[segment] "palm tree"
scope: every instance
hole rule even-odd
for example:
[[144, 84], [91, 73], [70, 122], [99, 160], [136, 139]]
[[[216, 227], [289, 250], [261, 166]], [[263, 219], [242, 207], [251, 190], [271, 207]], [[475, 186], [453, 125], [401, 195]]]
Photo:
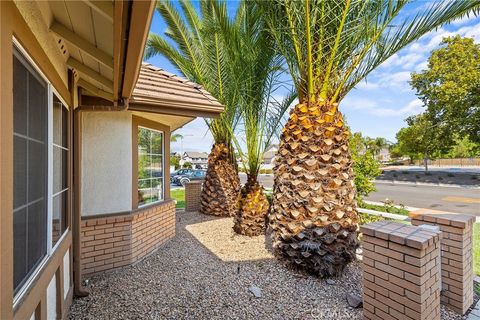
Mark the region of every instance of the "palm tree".
[[208, 169], [201, 196], [201, 212], [213, 215], [235, 215], [240, 186], [232, 140], [232, 136], [238, 121], [237, 101], [239, 96], [236, 76], [232, 63], [236, 53], [230, 45], [231, 39], [239, 27], [238, 21], [230, 19], [227, 13], [226, 4], [214, 0], [200, 1], [200, 16], [190, 1], [184, 0], [179, 2], [180, 10], [170, 1], [158, 1], [156, 9], [166, 22], [168, 28], [165, 32], [165, 36], [176, 44], [173, 46], [164, 38], [155, 34], [150, 34], [146, 48], [146, 58], [151, 57], [157, 54], [162, 54], [190, 80], [200, 84], [225, 106], [224, 112], [215, 120], [205, 120], [214, 138], [214, 144], [208, 159]]
[[170, 142], [176, 142], [179, 140], [177, 139], [182, 139], [184, 138], [182, 134], [176, 133], [172, 134], [171, 134], [170, 138]]
[[280, 137], [278, 161], [274, 170], [275, 180], [272, 209], [269, 217], [275, 254], [311, 272], [325, 277], [338, 275], [347, 263], [353, 260], [358, 243], [357, 236], [358, 224], [351, 158], [348, 146], [349, 133], [338, 105], [350, 90], [389, 57], [426, 33], [473, 10], [476, 15], [479, 10], [479, 1], [438, 1], [418, 8], [418, 14], [406, 14], [404, 9], [408, 1], [322, 0], [283, 0], [267, 1], [257, 0], [263, 9], [270, 30], [287, 64], [299, 97], [299, 103], [293, 109]]
[[280, 133], [280, 124], [288, 108], [296, 97], [294, 92], [288, 92], [282, 102], [273, 97], [280, 94], [279, 90], [285, 87], [285, 83], [281, 81], [280, 76], [284, 73], [282, 60], [275, 50], [274, 40], [269, 33], [261, 16], [258, 6], [243, 0], [240, 4], [243, 13], [241, 33], [238, 34], [235, 51], [238, 52], [236, 66], [238, 67], [237, 74], [241, 77], [239, 104], [242, 125], [245, 137], [246, 151], [243, 152], [238, 138], [234, 138], [247, 178], [246, 183], [241, 190], [237, 214], [234, 220], [234, 229], [236, 233], [252, 236], [263, 234], [265, 230], [265, 221], [269, 208], [269, 203], [258, 180], [258, 175], [265, 150], [271, 143], [273, 138]]

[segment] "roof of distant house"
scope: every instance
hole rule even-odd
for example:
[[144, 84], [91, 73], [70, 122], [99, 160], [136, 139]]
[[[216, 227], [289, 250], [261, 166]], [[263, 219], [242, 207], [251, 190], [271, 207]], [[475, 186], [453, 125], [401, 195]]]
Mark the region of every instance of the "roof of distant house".
[[191, 158], [208, 158], [208, 154], [205, 152], [194, 152], [188, 151], [183, 153], [185, 154], [185, 155]]
[[223, 111], [223, 105], [201, 86], [184, 78], [180, 77], [148, 63], [143, 63], [140, 72], [138, 80], [129, 103], [135, 109], [143, 108], [149, 111], [158, 112], [169, 114], [189, 116], [216, 116]]

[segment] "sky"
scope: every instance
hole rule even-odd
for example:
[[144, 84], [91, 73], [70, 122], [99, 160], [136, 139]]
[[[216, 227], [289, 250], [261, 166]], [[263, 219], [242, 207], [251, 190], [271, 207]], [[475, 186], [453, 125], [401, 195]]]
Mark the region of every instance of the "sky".
[[[409, 116], [423, 112], [422, 102], [418, 99], [409, 84], [411, 72], [419, 72], [427, 67], [427, 61], [431, 51], [437, 48], [444, 37], [457, 35], [474, 38], [475, 42], [480, 43], [480, 17], [472, 17], [457, 20], [425, 35], [415, 42], [404, 48], [387, 60], [375, 70], [343, 99], [339, 108], [344, 114], [353, 132], [361, 132], [363, 136], [376, 137], [383, 137], [392, 142], [396, 141], [395, 136], [399, 129], [406, 126], [404, 119]], [[171, 150], [176, 152], [189, 151], [210, 151], [213, 140], [203, 119], [198, 118], [174, 132], [182, 134], [184, 138], [171, 144]], [[162, 56], [156, 56], [146, 61], [158, 67], [181, 76], [180, 71]], [[155, 11], [150, 31], [162, 35], [166, 29], [166, 25], [160, 15]], [[405, 14], [411, 14], [428, 3], [419, 1], [415, 6], [407, 9]], [[232, 0], [229, 4], [229, 12], [233, 15], [238, 3]]]

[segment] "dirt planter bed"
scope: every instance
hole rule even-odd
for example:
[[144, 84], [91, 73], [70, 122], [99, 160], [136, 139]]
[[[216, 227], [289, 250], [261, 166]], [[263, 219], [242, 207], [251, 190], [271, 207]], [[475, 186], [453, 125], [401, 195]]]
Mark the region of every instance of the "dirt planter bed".
[[[330, 284], [323, 280], [291, 270], [274, 258], [266, 248], [265, 237], [250, 238], [233, 234], [233, 222], [232, 218], [213, 218], [194, 213], [186, 213], [180, 210], [177, 214], [177, 235], [150, 256], [137, 264], [89, 278], [88, 285], [91, 293], [88, 297], [75, 300], [70, 311], [70, 319], [362, 319], [362, 311], [348, 306], [346, 299], [346, 293], [361, 294], [361, 263], [352, 263], [345, 271], [344, 275]], [[257, 298], [248, 290], [252, 285], [261, 289], [261, 297]], [[442, 319], [457, 319], [443, 310]]]

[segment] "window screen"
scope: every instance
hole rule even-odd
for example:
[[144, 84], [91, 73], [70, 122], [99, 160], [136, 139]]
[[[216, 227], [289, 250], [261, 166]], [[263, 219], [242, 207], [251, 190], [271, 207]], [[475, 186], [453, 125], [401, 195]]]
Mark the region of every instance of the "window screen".
[[14, 289], [16, 293], [47, 252], [47, 164], [48, 142], [47, 138], [48, 122], [47, 112], [48, 108], [48, 86], [21, 55], [15, 50], [13, 58], [13, 101], [14, 123], [14, 203], [13, 207], [14, 263]]
[[146, 205], [146, 204], [163, 200], [163, 133], [159, 131], [148, 129], [140, 126], [138, 129], [138, 206]]

